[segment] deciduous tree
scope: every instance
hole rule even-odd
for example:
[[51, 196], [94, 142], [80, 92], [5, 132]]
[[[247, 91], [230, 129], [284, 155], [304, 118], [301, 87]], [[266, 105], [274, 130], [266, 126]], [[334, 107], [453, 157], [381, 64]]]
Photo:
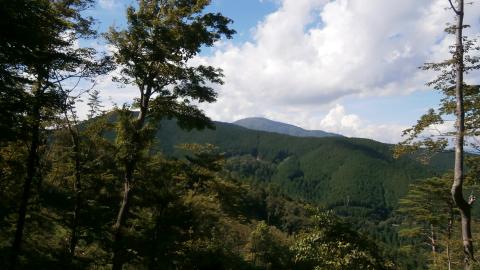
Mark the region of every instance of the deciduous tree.
[[[440, 75], [427, 84], [437, 90], [443, 93], [444, 97], [438, 111], [431, 109], [427, 114], [423, 115], [415, 126], [404, 131], [404, 136], [408, 137], [397, 146], [397, 154], [409, 151], [419, 151], [425, 153], [425, 149], [440, 151], [448, 147], [448, 137], [454, 137], [455, 158], [453, 182], [451, 189], [452, 198], [460, 211], [462, 234], [465, 258], [465, 269], [470, 269], [474, 259], [474, 254], [471, 227], [471, 209], [475, 199], [474, 195], [465, 200], [463, 193], [463, 187], [465, 171], [464, 166], [464, 147], [466, 137], [477, 137], [479, 128], [478, 113], [480, 97], [479, 87], [464, 84], [464, 74], [480, 68], [478, 53], [479, 48], [475, 41], [464, 36], [464, 29], [469, 27], [464, 23], [465, 0], [448, 1], [457, 22], [446, 29], [447, 33], [455, 35], [455, 45], [451, 47], [452, 58], [440, 63], [426, 63], [422, 69], [438, 71]], [[449, 115], [455, 115], [455, 131], [446, 133], [435, 134], [428, 130], [444, 123]]]
[[167, 117], [175, 117], [180, 125], [186, 128], [211, 126], [210, 121], [195, 104], [195, 102], [215, 102], [216, 94], [210, 84], [221, 84], [222, 71], [210, 66], [193, 66], [188, 61], [198, 54], [203, 46], [211, 46], [223, 36], [230, 38], [234, 32], [227, 25], [232, 21], [218, 13], [205, 13], [204, 10], [211, 0], [168, 1], [164, 0], [138, 0], [138, 7], [129, 7], [127, 11], [127, 29], [119, 30], [112, 28], [106, 36], [109, 43], [115, 48], [114, 57], [121, 70], [116, 80], [123, 83], [136, 85], [140, 93], [134, 104], [140, 109], [135, 120], [131, 115], [121, 121], [120, 126], [122, 136], [117, 139], [121, 144], [120, 159], [124, 170], [124, 184], [123, 195], [114, 228], [113, 269], [121, 269], [124, 263], [124, 249], [121, 245], [123, 230], [129, 212], [131, 192], [135, 182], [135, 171], [145, 149], [153, 134], [147, 123], [147, 119], [159, 119]]

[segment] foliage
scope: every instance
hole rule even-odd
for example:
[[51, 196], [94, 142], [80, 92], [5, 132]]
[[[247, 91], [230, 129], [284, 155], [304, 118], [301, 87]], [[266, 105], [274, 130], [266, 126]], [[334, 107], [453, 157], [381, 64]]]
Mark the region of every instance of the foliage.
[[[397, 212], [403, 221], [399, 231], [400, 236], [412, 239], [417, 245], [419, 239], [422, 247], [428, 247], [428, 249], [420, 248], [421, 252], [431, 255], [424, 256], [430, 260], [430, 264], [434, 267], [439, 266], [438, 258], [440, 253], [447, 252], [446, 257], [451, 258], [452, 243], [452, 236], [454, 223], [458, 217], [458, 213], [450, 193], [450, 187], [451, 175], [447, 174], [440, 178], [436, 177], [423, 180], [411, 185], [408, 194], [400, 200]], [[448, 264], [443, 266], [447, 267]]]
[[[399, 258], [396, 247], [402, 243], [418, 241], [419, 233], [409, 240], [399, 239], [392, 228], [396, 221], [411, 221], [410, 232], [422, 231], [432, 224], [443, 230], [448, 206], [437, 208], [448, 200], [440, 186], [430, 180], [418, 183], [401, 203], [400, 217], [391, 215], [411, 183], [444, 172], [452, 154], [444, 152], [435, 158], [432, 165], [419, 164], [413, 158], [420, 153], [393, 160], [391, 146], [369, 140], [343, 137], [321, 138], [301, 138], [250, 130], [223, 123], [213, 124], [196, 105], [205, 102], [214, 102], [217, 96], [211, 84], [222, 84], [222, 70], [208, 66], [193, 66], [190, 61], [202, 48], [235, 34], [229, 27], [231, 20], [222, 15], [204, 11], [210, 0], [165, 1], [161, 0], [139, 0], [136, 6], [127, 8], [127, 29], [111, 29], [105, 36], [114, 49], [113, 57], [120, 73], [115, 79], [118, 83], [136, 85], [140, 95], [133, 103], [109, 113], [101, 112], [100, 91], [89, 89], [89, 119], [80, 123], [74, 110], [78, 99], [77, 81], [91, 80], [113, 68], [109, 57], [100, 58], [92, 48], [77, 47], [79, 39], [97, 37], [92, 28], [93, 18], [86, 17], [84, 11], [93, 5], [93, 0], [30, 0], [0, 1], [0, 130], [0, 268], [15, 268], [15, 261], [21, 269], [111, 269], [122, 269], [388, 269], [393, 267], [385, 252]], [[478, 87], [466, 86], [467, 123], [472, 134], [476, 134]], [[431, 111], [412, 132], [423, 131], [429, 123], [442, 121], [439, 115], [452, 113], [452, 90], [442, 85], [447, 97], [440, 113]], [[468, 181], [475, 182], [479, 173], [477, 156], [471, 156]], [[444, 238], [438, 238], [438, 266], [443, 263]], [[335, 211], [312, 211], [311, 204], [324, 206]], [[469, 59], [472, 71], [479, 59], [473, 57]], [[431, 68], [442, 69], [452, 63], [445, 63]], [[452, 239], [452, 250], [462, 246]], [[214, 126], [216, 130], [191, 130]], [[375, 238], [376, 244], [365, 235], [366, 231]], [[118, 198], [123, 198], [118, 212]]]
[[297, 269], [387, 269], [392, 266], [391, 263], [387, 263], [384, 258], [380, 255], [374, 243], [363, 237], [354, 231], [346, 224], [340, 221], [332, 212], [327, 211], [325, 212], [320, 212], [312, 216], [313, 227], [310, 230], [298, 236], [292, 250], [295, 255], [295, 262]]
[[264, 221], [260, 221], [251, 233], [248, 248], [248, 255], [255, 266], [267, 269], [287, 269], [291, 267], [291, 263], [290, 259], [291, 255], [288, 248], [288, 239], [281, 241], [282, 234], [277, 231], [275, 227], [269, 227]]
[[196, 66], [186, 65], [187, 61], [199, 53], [202, 46], [211, 46], [223, 36], [230, 38], [235, 32], [227, 27], [232, 21], [220, 14], [206, 13], [202, 12], [211, 1], [203, 0], [177, 1], [139, 0], [138, 8], [130, 7], [127, 10], [128, 29], [124, 30], [111, 29], [106, 35], [108, 42], [115, 47], [114, 58], [121, 70], [121, 75], [114, 80], [126, 84], [133, 84], [138, 87], [141, 94], [137, 101], [139, 107], [146, 107], [146, 113], [159, 119], [166, 117], [175, 117], [181, 121], [182, 126], [190, 127], [201, 127], [209, 123], [208, 118], [191, 102], [215, 102], [216, 94], [213, 89], [208, 83], [220, 84], [222, 75], [221, 70], [208, 66]]
[[113, 79], [124, 84], [133, 84], [139, 89], [139, 95], [134, 105], [140, 109], [137, 118], [124, 107], [117, 130], [117, 143], [119, 150], [118, 161], [124, 172], [122, 198], [114, 228], [113, 263], [112, 269], [118, 270], [123, 268], [128, 250], [123, 241], [131, 203], [131, 196], [136, 182], [135, 173], [141, 163], [148, 162], [148, 147], [153, 138], [152, 125], [149, 121], [165, 118], [177, 117], [182, 128], [203, 128], [210, 125], [210, 119], [191, 102], [215, 102], [216, 94], [211, 84], [223, 84], [221, 70], [208, 66], [192, 66], [187, 62], [199, 53], [202, 46], [211, 46], [223, 37], [230, 38], [234, 31], [227, 27], [232, 21], [220, 14], [205, 13], [204, 9], [211, 3], [207, 0], [169, 1], [153, 0], [139, 0], [137, 7], [130, 6], [127, 10], [127, 30], [118, 30], [112, 27], [105, 36], [108, 42], [114, 49], [113, 57], [120, 70], [120, 76]]

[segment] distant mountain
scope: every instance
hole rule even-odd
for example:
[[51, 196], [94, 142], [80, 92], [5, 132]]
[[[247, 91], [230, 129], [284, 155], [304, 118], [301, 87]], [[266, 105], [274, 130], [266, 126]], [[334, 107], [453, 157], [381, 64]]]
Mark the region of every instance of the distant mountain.
[[[318, 204], [357, 216], [375, 216], [385, 217], [396, 207], [398, 200], [406, 194], [410, 185], [417, 180], [438, 175], [452, 169], [453, 157], [451, 152], [440, 153], [432, 158], [431, 163], [427, 165], [419, 162], [410, 155], [397, 159], [392, 156], [392, 145], [379, 142], [373, 140], [332, 135], [319, 138], [311, 136], [307, 137], [293, 136], [272, 132], [261, 131], [243, 127], [237, 124], [214, 122], [215, 129], [193, 130], [183, 130], [178, 127], [176, 120], [162, 120], [156, 133], [155, 148], [167, 156], [182, 158], [188, 153], [176, 146], [189, 143], [214, 144], [226, 157], [226, 168], [233, 178], [243, 180], [255, 184], [272, 184], [291, 197]], [[115, 121], [113, 116], [111, 121]], [[286, 126], [290, 125], [279, 123]]]
[[275, 121], [260, 117], [252, 117], [243, 119], [233, 122], [233, 124], [254, 130], [271, 132], [288, 135], [300, 137], [329, 137], [340, 136], [342, 135], [327, 132], [319, 130], [306, 130], [302, 128], [293, 125]]

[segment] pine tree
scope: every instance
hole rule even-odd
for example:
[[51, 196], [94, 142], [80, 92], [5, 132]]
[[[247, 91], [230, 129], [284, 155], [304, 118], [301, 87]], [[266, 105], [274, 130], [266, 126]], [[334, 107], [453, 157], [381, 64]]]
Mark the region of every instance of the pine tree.
[[99, 90], [93, 89], [92, 91], [88, 93], [89, 95], [88, 102], [87, 104], [89, 108], [88, 115], [87, 114], [88, 119], [94, 118], [95, 116], [100, 115], [104, 113], [104, 111], [102, 111], [103, 105], [101, 105], [100, 94]]
[[[400, 236], [415, 239], [421, 238], [430, 248], [431, 254], [431, 262], [434, 267], [439, 267], [437, 258], [444, 248], [447, 259], [447, 268], [451, 269], [452, 232], [458, 209], [456, 208], [449, 189], [451, 175], [446, 175], [441, 178], [436, 177], [420, 181], [411, 185], [408, 194], [399, 201], [399, 207], [397, 211], [403, 220], [401, 229], [399, 231]], [[444, 247], [440, 246], [443, 239]]]

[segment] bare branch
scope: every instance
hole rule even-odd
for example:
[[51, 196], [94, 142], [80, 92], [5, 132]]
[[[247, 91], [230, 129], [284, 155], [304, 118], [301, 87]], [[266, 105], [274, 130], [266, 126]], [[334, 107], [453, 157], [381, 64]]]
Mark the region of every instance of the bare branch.
[[458, 15], [459, 15], [459, 11], [457, 11], [457, 10], [454, 6], [451, 0], [449, 0], [450, 5], [454, 12]]

